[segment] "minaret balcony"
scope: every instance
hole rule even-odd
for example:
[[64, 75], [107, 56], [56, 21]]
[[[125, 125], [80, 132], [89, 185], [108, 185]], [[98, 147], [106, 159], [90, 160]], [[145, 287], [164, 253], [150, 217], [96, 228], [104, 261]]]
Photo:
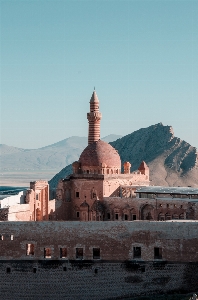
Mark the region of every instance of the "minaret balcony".
[[99, 112], [90, 112], [88, 113], [87, 114], [87, 119], [90, 121], [97, 121], [101, 119], [102, 118], [102, 114]]

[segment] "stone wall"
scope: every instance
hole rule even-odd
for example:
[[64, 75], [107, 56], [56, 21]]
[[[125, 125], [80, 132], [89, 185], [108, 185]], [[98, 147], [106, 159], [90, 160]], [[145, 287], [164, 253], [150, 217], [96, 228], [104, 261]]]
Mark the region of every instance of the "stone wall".
[[[198, 222], [194, 221], [156, 222], [143, 221], [125, 222], [47, 222], [0, 222], [0, 281], [1, 285], [0, 298], [5, 299], [107, 299], [119, 299], [141, 295], [148, 295], [169, 292], [191, 292], [196, 290], [198, 285]], [[93, 248], [100, 248], [100, 257], [93, 258]], [[76, 254], [77, 248], [83, 249], [82, 259], [77, 259]], [[141, 247], [141, 254], [139, 258], [134, 258], [135, 250]], [[161, 249], [161, 258], [155, 258], [155, 248]], [[60, 258], [61, 249], [67, 249], [65, 256]], [[51, 250], [45, 258], [46, 248]]]
[[10, 207], [9, 208], [8, 221], [30, 221], [31, 212], [30, 209], [29, 204], [17, 204], [19, 205], [14, 205]]
[[146, 295], [152, 299], [152, 294], [193, 292], [197, 290], [198, 276], [198, 263], [174, 263], [166, 262], [162, 264], [150, 262], [145, 263], [107, 262], [101, 262], [85, 261], [81, 262], [71, 261], [33, 261], [22, 260], [18, 261], [7, 261], [0, 261], [0, 281], [1, 285], [0, 294], [0, 298], [5, 300], [22, 299], [34, 300], [39, 299], [80, 300], [130, 299], [135, 296]]
[[109, 220], [107, 214], [110, 213], [110, 220], [116, 220], [116, 215], [119, 221], [125, 220], [126, 215], [129, 221], [133, 220], [133, 216], [136, 216], [136, 220], [160, 220], [183, 219], [198, 219], [198, 207], [195, 201], [191, 203], [189, 199], [155, 198], [133, 198], [133, 191], [129, 191], [129, 196], [125, 195], [125, 197], [104, 197], [105, 215], [105, 220]]
[[[83, 259], [89, 260], [93, 259], [92, 248], [100, 248], [100, 259], [109, 261], [113, 260], [118, 261], [134, 259], [134, 247], [141, 247], [141, 256], [137, 260], [148, 261], [154, 261], [154, 247], [162, 247], [162, 256], [161, 260], [176, 262], [188, 262], [186, 261], [196, 262], [198, 258], [198, 221], [191, 221], [182, 220], [180, 221], [160, 222], [144, 221], [122, 222], [54, 222], [0, 222], [0, 235], [4, 237], [0, 242], [0, 259], [44, 259], [44, 248], [51, 248], [51, 259], [60, 259], [60, 248], [67, 248], [67, 258], [70, 260], [76, 259], [76, 248], [80, 247], [83, 248]], [[34, 244], [34, 255], [30, 257], [26, 255], [26, 248], [27, 244]]]

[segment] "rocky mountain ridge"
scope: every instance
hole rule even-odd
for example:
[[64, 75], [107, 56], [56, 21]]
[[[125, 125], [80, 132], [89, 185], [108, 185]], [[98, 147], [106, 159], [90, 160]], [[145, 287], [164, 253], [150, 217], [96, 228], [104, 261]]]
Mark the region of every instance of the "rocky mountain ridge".
[[[174, 136], [174, 132], [172, 126], [165, 126], [161, 123], [140, 129], [115, 141], [110, 143], [118, 152], [121, 158], [122, 164], [126, 161], [130, 162], [132, 166], [131, 171], [137, 170], [140, 163], [143, 159], [147, 163], [150, 169], [150, 175], [151, 185], [178, 186], [198, 186], [198, 158], [197, 149], [181, 139]], [[51, 188], [55, 188], [58, 182], [62, 178], [64, 178], [72, 172], [72, 167], [69, 165], [64, 168], [49, 181]]]

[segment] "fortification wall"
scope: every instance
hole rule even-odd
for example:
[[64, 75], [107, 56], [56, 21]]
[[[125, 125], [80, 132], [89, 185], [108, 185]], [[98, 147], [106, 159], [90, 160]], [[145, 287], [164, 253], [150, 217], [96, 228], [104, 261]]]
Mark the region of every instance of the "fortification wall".
[[[126, 260], [130, 260], [134, 258], [133, 247], [141, 246], [141, 256], [138, 260], [149, 261], [153, 261], [154, 257], [154, 247], [162, 247], [162, 260], [177, 262], [185, 262], [190, 261], [195, 263], [198, 259], [198, 221], [189, 222], [182, 220], [174, 222], [147, 221], [117, 222], [118, 221], [110, 222], [78, 222], [74, 221], [68, 222], [53, 222], [48, 221], [42, 222], [0, 222], [0, 235], [4, 237], [0, 242], [0, 259], [27, 259], [26, 252], [26, 244], [35, 244], [34, 255], [28, 259], [43, 259], [44, 248], [48, 247], [52, 249], [51, 259], [60, 259], [59, 251], [61, 247], [67, 248], [67, 259], [76, 259], [76, 247], [83, 247], [83, 259], [93, 259], [92, 248], [100, 248], [100, 259], [105, 260], [115, 260], [121, 261]], [[12, 241], [9, 237], [13, 236]]]
[[[48, 221], [42, 222], [0, 222], [0, 282], [1, 286], [0, 293], [0, 298], [5, 299], [103, 299], [119, 299], [146, 294], [161, 293], [177, 291], [195, 291], [198, 285], [198, 222], [182, 221], [172, 222], [151, 222], [147, 221], [121, 222], [52, 222]], [[101, 249], [99, 257], [93, 258], [93, 248]], [[155, 258], [155, 248], [161, 249], [161, 257]], [[135, 253], [134, 249], [141, 248], [141, 253], [139, 257], [134, 257]], [[78, 248], [82, 249], [82, 258], [76, 256]], [[60, 254], [62, 249], [66, 250], [63, 258]], [[46, 257], [46, 249], [50, 250]]]
[[81, 300], [130, 299], [134, 296], [176, 292], [191, 292], [196, 291], [198, 279], [198, 264], [162, 263], [129, 263], [116, 261], [116, 262], [70, 261], [65, 262], [61, 261], [30, 261], [22, 260], [20, 261], [0, 261], [0, 281], [1, 285], [0, 294], [1, 299], [9, 300], [18, 299], [23, 299], [34, 300], [38, 299]]

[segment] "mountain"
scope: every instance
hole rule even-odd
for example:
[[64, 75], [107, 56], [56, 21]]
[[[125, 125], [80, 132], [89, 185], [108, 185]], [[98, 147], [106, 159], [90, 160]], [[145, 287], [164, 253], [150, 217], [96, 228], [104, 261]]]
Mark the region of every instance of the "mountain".
[[154, 125], [147, 128], [143, 128], [111, 143], [112, 146], [117, 149], [120, 155], [122, 162], [129, 161], [132, 165], [132, 170], [136, 170], [143, 159], [147, 163], [150, 169], [150, 173], [151, 185], [180, 186], [198, 186], [198, 158], [197, 149], [181, 139], [174, 136], [174, 132], [172, 126], [165, 126], [161, 123]]
[[[150, 175], [151, 185], [178, 186], [198, 186], [198, 158], [197, 149], [181, 139], [174, 136], [173, 128], [170, 126], [165, 126], [161, 123], [145, 128], [140, 129], [115, 141], [110, 143], [118, 152], [121, 158], [122, 164], [126, 161], [130, 162], [132, 166], [131, 171], [137, 170], [142, 160], [144, 160], [148, 165], [150, 169]], [[49, 181], [50, 187], [55, 188], [60, 178], [64, 178], [71, 173], [72, 169], [70, 164], [64, 168]]]
[[[81, 137], [73, 136], [56, 143], [37, 149], [22, 149], [1, 144], [0, 148], [1, 170], [56, 170], [56, 172], [67, 165], [71, 164], [73, 161], [78, 160], [79, 157], [84, 148], [87, 146], [87, 137]], [[104, 137], [104, 141], [110, 142], [122, 136], [119, 135], [112, 135], [114, 134]]]
[[[52, 176], [58, 172], [63, 168], [68, 165], [77, 160], [83, 150], [87, 145], [87, 137], [80, 137], [74, 136], [65, 139], [56, 143], [37, 149], [24, 149], [0, 144], [0, 179], [1, 185], [22, 186], [28, 186], [30, 181], [42, 179], [49, 180]], [[103, 138], [105, 141], [109, 142], [121, 137], [122, 136], [112, 134]]]
[[15, 169], [22, 170], [42, 170], [53, 169], [58, 171], [66, 165], [70, 164], [75, 160], [77, 160], [80, 154], [85, 147], [87, 143], [87, 138], [83, 137], [70, 137], [59, 142], [48, 146], [37, 149], [20, 149], [17, 151], [13, 151], [13, 147], [9, 147], [5, 145], [1, 145], [0, 150], [1, 170]]

